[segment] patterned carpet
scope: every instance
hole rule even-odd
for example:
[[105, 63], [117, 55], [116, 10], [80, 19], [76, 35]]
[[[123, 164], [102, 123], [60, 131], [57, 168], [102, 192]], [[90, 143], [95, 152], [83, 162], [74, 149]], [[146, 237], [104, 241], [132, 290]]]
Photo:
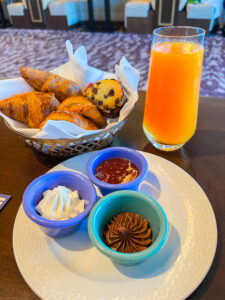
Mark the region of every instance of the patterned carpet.
[[[140, 71], [141, 77], [139, 89], [146, 89], [150, 48], [151, 44], [151, 35], [145, 35], [118, 33], [100, 33], [80, 32], [75, 30], [67, 31], [39, 30], [0, 29], [0, 56], [1, 60], [0, 67], [0, 78], [10, 78], [19, 76], [19, 66], [27, 66], [35, 68], [49, 70], [60, 65], [68, 60], [65, 45], [65, 40], [70, 39], [75, 49], [81, 45], [85, 46], [88, 52], [89, 64], [95, 67], [112, 72], [114, 71], [114, 65], [119, 62], [120, 58], [125, 55], [132, 65]], [[212, 36], [206, 38], [205, 47], [205, 55], [202, 76], [201, 95], [206, 96], [225, 97], [225, 38]]]

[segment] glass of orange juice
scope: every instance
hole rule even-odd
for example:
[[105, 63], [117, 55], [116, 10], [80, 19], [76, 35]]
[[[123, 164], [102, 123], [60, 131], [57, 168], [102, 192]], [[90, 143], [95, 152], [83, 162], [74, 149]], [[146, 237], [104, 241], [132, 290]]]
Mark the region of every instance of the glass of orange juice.
[[157, 28], [153, 33], [153, 40], [151, 50], [149, 74], [145, 105], [143, 124], [143, 129], [146, 136], [153, 145], [160, 150], [169, 151], [177, 150], [185, 144], [193, 135], [196, 129], [201, 73], [204, 50], [204, 42], [205, 32], [203, 29], [192, 27], [184, 27], [168, 26], [170, 27]]

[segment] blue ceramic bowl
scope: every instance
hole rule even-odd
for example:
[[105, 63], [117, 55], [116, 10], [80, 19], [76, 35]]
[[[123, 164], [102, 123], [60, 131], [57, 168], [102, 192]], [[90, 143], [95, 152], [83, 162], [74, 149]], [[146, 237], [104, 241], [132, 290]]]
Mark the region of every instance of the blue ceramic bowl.
[[[103, 195], [116, 191], [123, 190], [138, 190], [138, 187], [143, 180], [146, 176], [148, 171], [148, 165], [147, 161], [144, 156], [137, 151], [130, 148], [122, 147], [111, 147], [106, 149], [99, 151], [92, 156], [89, 160], [87, 164], [86, 171], [89, 178], [95, 185], [99, 187]], [[133, 180], [127, 183], [119, 184], [114, 184], [106, 183], [96, 178], [94, 174], [96, 168], [99, 164], [105, 160], [109, 159], [111, 158], [123, 158], [127, 159], [131, 161], [136, 165], [139, 170], [139, 175]]]
[[[143, 261], [155, 254], [161, 249], [167, 239], [169, 224], [165, 213], [161, 206], [153, 199], [149, 196], [135, 191], [117, 191], [106, 196], [95, 204], [89, 216], [88, 225], [88, 230], [91, 241], [98, 250], [118, 264], [127, 265], [133, 265]], [[104, 243], [104, 238], [103, 234], [106, 226], [113, 217], [120, 213], [124, 213], [126, 212], [131, 212], [136, 213], [149, 220], [150, 227], [152, 228], [152, 244], [145, 250], [135, 253], [123, 253], [113, 250]]]
[[[47, 173], [37, 178], [32, 182], [28, 186], [25, 191], [23, 197], [23, 207], [26, 214], [31, 220], [38, 224], [43, 231], [48, 235], [54, 237], [64, 236], [70, 234], [76, 229], [77, 225], [81, 222], [88, 216], [90, 211], [94, 205], [97, 199], [96, 191], [93, 185], [87, 178], [80, 174], [72, 171], [57, 171], [53, 172]], [[36, 212], [35, 207], [40, 201], [43, 197], [43, 192], [49, 189], [52, 189], [59, 185], [65, 186], [72, 190], [78, 190], [79, 194], [81, 198], [89, 201], [83, 212], [79, 215], [73, 218], [66, 220], [59, 221], [51, 220], [46, 219], [42, 217]]]

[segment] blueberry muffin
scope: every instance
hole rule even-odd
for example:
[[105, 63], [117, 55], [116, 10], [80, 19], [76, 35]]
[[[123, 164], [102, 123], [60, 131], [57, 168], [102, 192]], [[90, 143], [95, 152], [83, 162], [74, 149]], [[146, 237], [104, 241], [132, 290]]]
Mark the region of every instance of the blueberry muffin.
[[107, 117], [117, 117], [125, 101], [124, 92], [122, 87], [119, 81], [112, 79], [104, 79], [106, 80], [99, 81], [95, 83], [88, 86], [85, 92], [85, 96], [96, 105], [103, 114]]

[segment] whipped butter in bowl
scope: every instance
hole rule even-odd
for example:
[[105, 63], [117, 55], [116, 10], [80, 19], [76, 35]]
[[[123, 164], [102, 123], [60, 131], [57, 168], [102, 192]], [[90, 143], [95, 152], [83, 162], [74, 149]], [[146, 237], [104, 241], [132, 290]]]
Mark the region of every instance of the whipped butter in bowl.
[[43, 198], [34, 209], [44, 218], [52, 220], [65, 220], [76, 217], [83, 212], [85, 207], [88, 203], [88, 200], [80, 199], [79, 194], [77, 190], [73, 191], [68, 188], [64, 186], [58, 186], [53, 189], [45, 191], [43, 194]]
[[23, 208], [26, 214], [33, 222], [37, 223], [46, 234], [53, 237], [58, 237], [67, 235], [73, 232], [76, 228], [89, 214], [97, 199], [96, 191], [92, 183], [84, 176], [76, 172], [70, 171], [56, 171], [54, 172], [47, 173], [37, 178], [29, 184], [24, 193], [23, 198]]

